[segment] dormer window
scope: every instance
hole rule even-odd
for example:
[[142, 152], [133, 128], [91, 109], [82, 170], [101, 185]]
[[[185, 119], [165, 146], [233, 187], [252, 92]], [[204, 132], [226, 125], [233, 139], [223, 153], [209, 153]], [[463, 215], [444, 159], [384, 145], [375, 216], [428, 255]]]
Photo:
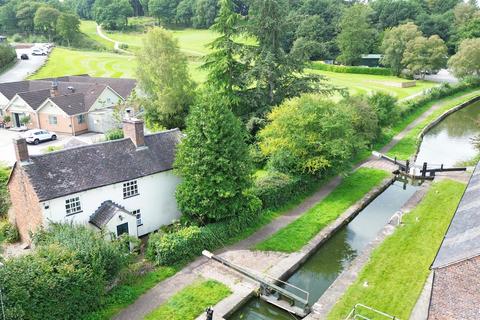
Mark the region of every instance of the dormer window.
[[124, 199], [127, 198], [135, 196], [139, 194], [138, 191], [138, 187], [137, 180], [133, 180], [131, 181], [125, 182], [123, 185], [123, 195]]
[[72, 215], [78, 213], [82, 211], [79, 197], [72, 197], [74, 198], [66, 199], [65, 202], [66, 213], [68, 217], [68, 215]]

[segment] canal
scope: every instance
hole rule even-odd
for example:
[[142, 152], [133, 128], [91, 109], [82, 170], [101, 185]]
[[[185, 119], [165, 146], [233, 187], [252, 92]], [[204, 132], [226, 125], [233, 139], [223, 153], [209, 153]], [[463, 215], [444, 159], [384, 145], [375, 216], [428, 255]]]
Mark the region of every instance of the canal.
[[[310, 292], [309, 301], [312, 306], [327, 289], [361, 252], [369, 242], [373, 240], [395, 212], [401, 208], [417, 189], [417, 187], [399, 182], [395, 182], [368, 205], [349, 223], [338, 231], [309, 258], [287, 281], [287, 282]], [[480, 134], [480, 102], [477, 102], [450, 115], [426, 133], [420, 146], [416, 162], [419, 166], [424, 162], [431, 164], [443, 164], [448, 167], [457, 165], [461, 162], [473, 159], [479, 152], [472, 142], [472, 138]], [[296, 318], [292, 315], [269, 304], [257, 298], [252, 298], [228, 319], [233, 320], [291, 320]]]

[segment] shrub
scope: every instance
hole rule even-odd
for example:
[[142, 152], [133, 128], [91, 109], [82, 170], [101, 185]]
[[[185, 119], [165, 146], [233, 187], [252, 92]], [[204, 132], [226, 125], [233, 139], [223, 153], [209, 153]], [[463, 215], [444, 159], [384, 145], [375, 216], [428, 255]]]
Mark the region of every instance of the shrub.
[[11, 116], [9, 115], [5, 115], [3, 118], [3, 119], [5, 123], [9, 123], [11, 120]]
[[2, 220], [4, 221], [0, 221], [0, 237], [2, 237], [6, 242], [10, 243], [14, 243], [18, 241], [19, 241], [19, 235], [18, 230], [15, 225], [12, 224], [6, 220]]
[[390, 125], [394, 123], [398, 117], [397, 99], [389, 94], [378, 91], [380, 92], [376, 92], [368, 98], [369, 105], [373, 107], [378, 117], [379, 124], [382, 128]]
[[125, 50], [129, 48], [128, 44], [125, 43], [121, 43], [119, 46], [119, 48]]
[[262, 201], [263, 209], [275, 209], [284, 205], [290, 201], [296, 196], [307, 191], [313, 185], [316, 180], [311, 178], [310, 176], [293, 176], [283, 173], [275, 171], [268, 171], [267, 174], [257, 179], [253, 188], [253, 193]]
[[8, 44], [0, 44], [0, 70], [4, 69], [4, 68], [12, 63], [17, 57], [17, 55], [15, 49]]
[[12, 40], [15, 42], [21, 42], [23, 38], [22, 37], [20, 34], [15, 34], [12, 36]]
[[8, 190], [7, 186], [7, 182], [10, 174], [10, 168], [4, 167], [0, 165], [0, 217], [5, 216], [8, 211], [10, 204], [10, 199]]
[[214, 250], [223, 246], [244, 230], [255, 222], [258, 216], [253, 214], [246, 214], [235, 217], [230, 220], [222, 222], [212, 223], [205, 226], [189, 226], [170, 233], [157, 233], [150, 235], [148, 243], [146, 255], [148, 259], [159, 265], [174, 265], [179, 263], [188, 261], [193, 258], [200, 255], [203, 250]]
[[47, 229], [41, 230], [34, 234], [33, 239], [34, 244], [41, 247], [53, 244], [62, 246], [74, 252], [75, 258], [84, 264], [90, 266], [107, 281], [111, 280], [117, 275], [121, 268], [125, 266], [129, 260], [130, 256], [122, 241], [109, 241], [105, 240], [105, 233], [93, 230], [85, 226], [65, 224], [51, 223]]
[[117, 128], [109, 130], [105, 133], [105, 137], [107, 141], [120, 139], [124, 138], [124, 134], [122, 129]]
[[365, 74], [374, 75], [383, 75], [387, 76], [394, 75], [390, 68], [371, 67], [351, 66], [333, 65], [327, 64], [320, 62], [312, 62], [310, 67], [313, 69], [332, 72], [341, 73]]
[[20, 123], [23, 125], [27, 125], [30, 121], [31, 120], [30, 116], [22, 116], [20, 119]]
[[105, 290], [105, 283], [100, 273], [90, 265], [86, 265], [80, 261], [74, 251], [60, 245], [53, 244], [38, 249], [35, 253], [20, 257], [7, 260], [4, 266], [0, 268], [0, 281], [2, 292], [3, 304], [6, 319], [13, 320], [28, 319], [32, 320], [55, 319], [79, 319], [86, 312], [98, 307]]

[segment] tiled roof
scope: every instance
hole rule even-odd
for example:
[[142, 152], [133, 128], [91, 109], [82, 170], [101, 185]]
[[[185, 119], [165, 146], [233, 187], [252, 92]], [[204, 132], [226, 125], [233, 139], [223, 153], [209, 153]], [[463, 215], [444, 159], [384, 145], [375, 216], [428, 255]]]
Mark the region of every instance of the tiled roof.
[[103, 202], [100, 206], [95, 212], [95, 213], [90, 216], [89, 221], [91, 223], [97, 227], [101, 229], [118, 213], [131, 214], [131, 213], [121, 206], [109, 200]]
[[440, 268], [480, 255], [480, 161], [476, 167], [468, 185], [462, 198], [443, 241], [431, 268]]
[[111, 141], [73, 148], [30, 157], [30, 163], [23, 166], [35, 190], [40, 201], [52, 199], [79, 192], [134, 179], [172, 169], [174, 160], [176, 146], [182, 137], [179, 129], [175, 129], [145, 136], [145, 143], [147, 147], [137, 148], [129, 138]]

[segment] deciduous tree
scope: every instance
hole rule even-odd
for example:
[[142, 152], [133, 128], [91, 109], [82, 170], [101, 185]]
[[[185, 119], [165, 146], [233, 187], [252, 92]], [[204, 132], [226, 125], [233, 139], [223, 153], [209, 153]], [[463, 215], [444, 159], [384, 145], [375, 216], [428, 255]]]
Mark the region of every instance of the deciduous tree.
[[450, 58], [448, 62], [448, 66], [453, 70], [454, 75], [460, 78], [463, 78], [467, 76], [471, 76], [480, 77], [480, 38], [476, 38], [474, 39], [466, 39], [462, 41], [456, 54]]
[[435, 35], [428, 38], [422, 37], [418, 37], [408, 43], [404, 55], [402, 62], [410, 71], [417, 75], [419, 75], [423, 78], [427, 72], [433, 72], [438, 70], [445, 66], [447, 59], [447, 48], [443, 40]]
[[184, 121], [194, 97], [194, 84], [190, 78], [187, 59], [184, 54], [180, 52], [177, 40], [173, 38], [170, 32], [162, 28], [157, 27], [149, 30], [144, 39], [144, 45], [137, 53], [137, 78], [142, 89], [145, 93], [147, 98], [143, 99], [146, 111], [146, 122], [150, 127], [161, 126], [169, 128], [179, 127], [183, 128], [185, 125]]
[[40, 32], [48, 36], [50, 42], [55, 34], [57, 24], [57, 20], [61, 13], [57, 9], [47, 6], [42, 6], [37, 9], [34, 17], [34, 21], [35, 29]]
[[56, 33], [64, 40], [67, 41], [69, 47], [71, 43], [80, 32], [80, 22], [79, 17], [73, 14], [63, 13], [57, 19]]

